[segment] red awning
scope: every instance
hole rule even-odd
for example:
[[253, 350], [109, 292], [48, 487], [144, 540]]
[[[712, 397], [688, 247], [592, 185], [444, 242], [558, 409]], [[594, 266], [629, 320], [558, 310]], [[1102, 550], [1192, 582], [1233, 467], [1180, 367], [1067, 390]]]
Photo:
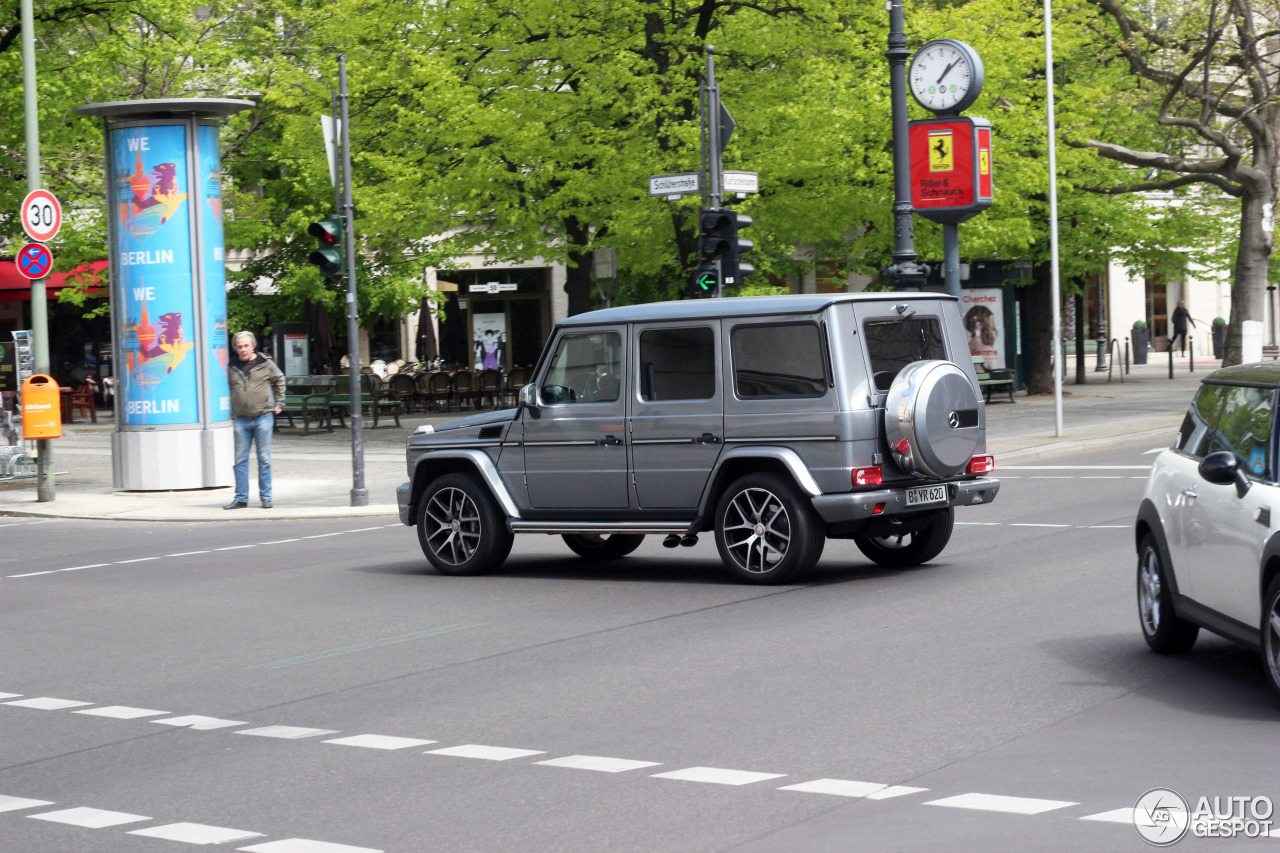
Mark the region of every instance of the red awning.
[[[46, 280], [47, 297], [54, 298], [62, 288], [76, 284], [82, 280], [93, 281], [96, 276], [102, 287], [92, 288], [90, 292], [102, 296], [105, 292], [107, 260], [100, 260], [80, 265], [67, 272], [51, 274]], [[30, 301], [30, 281], [19, 274], [15, 261], [11, 259], [0, 260], [0, 301]]]

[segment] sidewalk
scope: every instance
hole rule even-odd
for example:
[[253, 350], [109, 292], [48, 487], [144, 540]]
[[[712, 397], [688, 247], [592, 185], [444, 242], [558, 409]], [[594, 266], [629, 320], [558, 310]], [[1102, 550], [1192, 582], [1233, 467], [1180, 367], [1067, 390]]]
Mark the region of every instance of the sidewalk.
[[[220, 509], [233, 498], [232, 488], [166, 492], [115, 492], [112, 487], [111, 435], [115, 426], [110, 413], [99, 413], [99, 424], [75, 423], [64, 427], [63, 437], [54, 441], [55, 501], [37, 503], [35, 480], [0, 481], [0, 515], [121, 520], [195, 522], [379, 516], [392, 523], [398, 515], [393, 490], [407, 479], [404, 448], [406, 439], [420, 423], [438, 423], [459, 415], [402, 415], [400, 427], [364, 428], [364, 475], [368, 506], [350, 507], [353, 472], [349, 429], [303, 435], [300, 429], [282, 428], [273, 439], [274, 509], [261, 510], [251, 490], [249, 508], [231, 512]], [[1169, 380], [1166, 354], [1153, 352], [1149, 365], [1133, 366], [1122, 384], [1118, 367], [1108, 384], [1105, 373], [1094, 373], [1094, 356], [1088, 357], [1087, 385], [1074, 385], [1074, 360], [1068, 360], [1069, 376], [1063, 387], [1063, 436], [1056, 437], [1054, 396], [1018, 397], [1016, 404], [994, 398], [987, 408], [988, 450], [996, 456], [998, 478], [1001, 463], [1041, 458], [1105, 444], [1121, 438], [1149, 436], [1155, 446], [1169, 444], [1200, 381], [1217, 363], [1198, 362], [1192, 374], [1185, 359], [1175, 358], [1174, 378]]]

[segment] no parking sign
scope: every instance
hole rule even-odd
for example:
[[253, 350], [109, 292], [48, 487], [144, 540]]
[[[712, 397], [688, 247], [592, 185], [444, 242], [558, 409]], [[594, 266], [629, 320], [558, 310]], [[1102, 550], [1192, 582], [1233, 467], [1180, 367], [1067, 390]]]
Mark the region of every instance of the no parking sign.
[[19, 274], [30, 280], [36, 280], [44, 278], [50, 273], [53, 263], [52, 255], [48, 248], [38, 243], [30, 243], [23, 246], [19, 251], [16, 258], [16, 264]]

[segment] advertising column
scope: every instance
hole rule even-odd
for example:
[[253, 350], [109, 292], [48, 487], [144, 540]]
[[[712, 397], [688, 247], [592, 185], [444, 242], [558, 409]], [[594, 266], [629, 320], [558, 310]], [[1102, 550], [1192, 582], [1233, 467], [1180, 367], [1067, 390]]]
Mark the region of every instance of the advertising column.
[[115, 488], [126, 490], [170, 490], [229, 486], [232, 480], [233, 442], [226, 371], [228, 352], [220, 161], [216, 118], [253, 106], [250, 102], [207, 99], [99, 103], [77, 108], [78, 113], [103, 117], [105, 122], [114, 360], [116, 365], [116, 432], [113, 438]]

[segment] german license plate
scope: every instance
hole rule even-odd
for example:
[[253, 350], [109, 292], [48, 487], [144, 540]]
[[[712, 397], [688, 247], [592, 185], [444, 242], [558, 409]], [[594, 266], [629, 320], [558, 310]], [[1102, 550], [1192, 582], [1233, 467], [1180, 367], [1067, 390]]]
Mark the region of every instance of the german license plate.
[[948, 498], [946, 485], [932, 485], [930, 486], [911, 488], [907, 490], [906, 501], [906, 506], [914, 506], [946, 502]]

